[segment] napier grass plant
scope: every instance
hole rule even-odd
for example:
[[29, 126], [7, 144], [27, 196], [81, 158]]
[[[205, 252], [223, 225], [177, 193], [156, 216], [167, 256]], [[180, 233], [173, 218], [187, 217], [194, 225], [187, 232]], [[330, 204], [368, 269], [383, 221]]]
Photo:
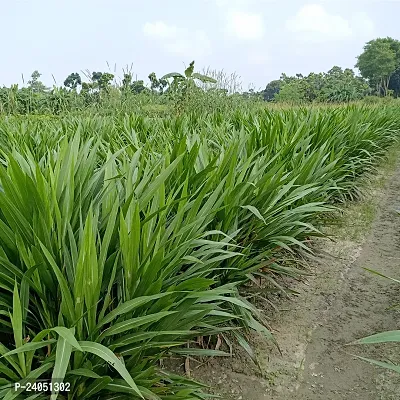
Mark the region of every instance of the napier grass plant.
[[252, 330], [272, 338], [262, 314], [241, 295], [241, 285], [261, 276], [277, 287], [282, 286], [282, 275], [297, 276], [302, 272], [274, 261], [280, 251], [307, 251], [305, 239], [318, 234], [318, 216], [331, 210], [334, 202], [357, 194], [357, 176], [373, 170], [374, 164], [398, 136], [400, 120], [396, 109], [352, 106], [324, 109], [305, 109], [274, 111], [261, 110], [206, 114], [188, 114], [175, 118], [148, 118], [144, 116], [35, 118], [8, 117], [0, 121], [0, 399], [44, 399], [50, 396], [14, 390], [14, 384], [49, 378], [70, 383], [70, 391], [53, 392], [51, 399], [206, 399], [202, 385], [158, 368], [160, 360], [170, 355], [230, 356], [223, 351], [196, 347], [196, 337], [232, 333], [246, 349], [245, 331]]

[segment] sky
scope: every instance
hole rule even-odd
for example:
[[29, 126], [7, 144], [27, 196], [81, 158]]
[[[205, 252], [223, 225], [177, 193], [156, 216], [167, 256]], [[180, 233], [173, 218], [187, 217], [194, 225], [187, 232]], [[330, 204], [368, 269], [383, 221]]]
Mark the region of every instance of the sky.
[[71, 72], [91, 71], [116, 72], [116, 77], [121, 77], [126, 67], [138, 78], [148, 82], [147, 76], [154, 71], [158, 77], [173, 71], [181, 72], [195, 59], [195, 70], [201, 71], [205, 67], [238, 75], [245, 91], [250, 87], [260, 89], [273, 79], [278, 79], [283, 72], [289, 75], [328, 71], [334, 65], [352, 69], [366, 42], [375, 38], [389, 36], [400, 40], [400, 0], [335, 0], [317, 1], [309, 0], [133, 0], [2, 0], [0, 4], [0, 31], [2, 58], [0, 65], [0, 85], [22, 84], [22, 73], [26, 82], [33, 71], [38, 70], [42, 75], [41, 80], [48, 86], [55, 84], [52, 75], [59, 86]]

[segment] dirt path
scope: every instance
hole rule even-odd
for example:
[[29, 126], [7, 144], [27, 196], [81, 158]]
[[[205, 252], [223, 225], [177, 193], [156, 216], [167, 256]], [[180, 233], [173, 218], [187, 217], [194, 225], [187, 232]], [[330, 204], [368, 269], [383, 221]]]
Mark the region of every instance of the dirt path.
[[349, 356], [348, 352], [367, 355], [367, 357], [381, 359], [384, 355], [393, 360], [395, 346], [347, 348], [342, 347], [355, 339], [381, 331], [400, 329], [399, 312], [386, 310], [389, 306], [400, 302], [400, 287], [369, 273], [362, 268], [375, 269], [387, 276], [400, 277], [400, 219], [395, 211], [400, 205], [400, 169], [397, 169], [387, 186], [371, 231], [354, 262], [343, 265], [339, 290], [326, 298], [327, 306], [318, 323], [311, 332], [310, 339], [305, 352], [305, 357], [303, 378], [293, 399], [322, 399], [330, 400], [359, 398], [365, 400], [400, 399], [399, 385], [395, 391], [395, 381], [400, 382], [394, 374], [392, 384], [384, 379], [390, 374], [384, 374], [382, 370]]
[[[323, 238], [317, 246], [318, 257], [312, 263], [313, 276], [302, 283], [295, 283], [295, 288], [300, 294], [300, 298], [276, 300], [281, 311], [274, 313], [271, 323], [282, 351], [282, 356], [270, 344], [256, 339], [252, 344], [256, 349], [257, 357], [261, 365], [261, 372], [250, 363], [239, 351], [232, 360], [215, 360], [194, 370], [194, 377], [213, 386], [223, 399], [254, 400], [340, 400], [344, 399], [383, 400], [400, 399], [400, 377], [394, 373], [373, 366], [354, 357], [351, 353], [382, 360], [389, 359], [400, 364], [399, 346], [391, 345], [375, 346], [343, 346], [355, 339], [385, 330], [400, 329], [400, 314], [398, 310], [388, 310], [389, 306], [400, 303], [399, 286], [366, 271], [362, 268], [374, 269], [386, 275], [400, 278], [400, 218], [394, 210], [400, 209], [400, 163], [396, 164], [386, 181], [385, 186], [374, 191], [367, 200], [345, 211], [342, 227], [335, 229], [336, 243]], [[381, 172], [382, 178], [389, 173], [387, 169]], [[268, 316], [273, 310], [266, 310]]]

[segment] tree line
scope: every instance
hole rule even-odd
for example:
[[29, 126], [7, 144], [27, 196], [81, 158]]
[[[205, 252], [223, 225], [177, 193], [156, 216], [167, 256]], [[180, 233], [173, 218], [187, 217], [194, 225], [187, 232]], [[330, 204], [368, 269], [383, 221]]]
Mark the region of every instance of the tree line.
[[[194, 71], [194, 61], [192, 61], [183, 73], [173, 72], [167, 74], [160, 78], [153, 72], [148, 75], [149, 86], [142, 80], [134, 80], [132, 73], [125, 72], [121, 83], [116, 83], [114, 74], [106, 72], [85, 72], [86, 82], [79, 73], [75, 72], [67, 76], [62, 87], [53, 86], [53, 88], [47, 88], [40, 79], [41, 75], [38, 71], [34, 71], [26, 86], [21, 88], [16, 84], [6, 87], [0, 88], [0, 113], [15, 114], [35, 114], [48, 113], [57, 114], [70, 111], [79, 111], [92, 107], [110, 106], [116, 108], [127, 103], [134, 105], [158, 101], [155, 100], [162, 98], [161, 103], [168, 103], [176, 109], [180, 109], [184, 103], [194, 96], [198, 96], [203, 90], [198, 83], [209, 84], [218, 83], [214, 78]], [[224, 90], [217, 94], [225, 94]], [[128, 105], [125, 109], [130, 110]]]
[[281, 75], [280, 79], [271, 81], [261, 93], [265, 101], [302, 102], [345, 102], [359, 100], [367, 96], [383, 96], [400, 97], [400, 41], [389, 37], [375, 39], [366, 43], [362, 52], [357, 58], [355, 66], [361, 73], [358, 77], [353, 70], [348, 68], [344, 70], [336, 65], [326, 73], [311, 73], [306, 76], [299, 74], [293, 76]]
[[[0, 88], [0, 113], [13, 114], [47, 113], [54, 114], [81, 110], [90, 107], [101, 107], [105, 104], [117, 106], [127, 104], [125, 109], [129, 111], [129, 104], [142, 103], [151, 99], [152, 103], [171, 104], [176, 108], [182, 109], [184, 103], [201, 97], [204, 104], [215, 104], [214, 99], [222, 100], [229, 97], [262, 100], [270, 102], [305, 103], [318, 102], [346, 102], [359, 100], [368, 96], [393, 97], [400, 97], [400, 41], [389, 37], [375, 39], [366, 43], [362, 52], [358, 57], [355, 66], [360, 72], [359, 77], [352, 69], [335, 66], [327, 72], [290, 76], [283, 73], [279, 79], [272, 81], [261, 91], [250, 90], [246, 92], [228, 94], [228, 90], [216, 85], [217, 81], [209, 76], [194, 72], [194, 60], [183, 73], [171, 72], [160, 78], [153, 72], [148, 75], [148, 81], [134, 79], [132, 73], [126, 71], [118, 84], [114, 74], [107, 72], [85, 72], [86, 81], [77, 71], [68, 75], [61, 86], [46, 87], [40, 79], [41, 75], [37, 70], [33, 72], [26, 86], [20, 88], [17, 84]], [[212, 101], [205, 100], [205, 95], [212, 96]]]

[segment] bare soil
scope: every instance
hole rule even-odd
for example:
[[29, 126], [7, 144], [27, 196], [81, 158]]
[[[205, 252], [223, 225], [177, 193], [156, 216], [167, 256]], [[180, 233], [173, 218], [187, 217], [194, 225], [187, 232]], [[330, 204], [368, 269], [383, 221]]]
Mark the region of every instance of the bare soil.
[[383, 331], [400, 329], [400, 311], [389, 307], [400, 303], [399, 285], [363, 270], [367, 268], [400, 279], [400, 217], [395, 210], [400, 209], [400, 165], [396, 160], [392, 166], [383, 168], [371, 184], [365, 200], [346, 207], [339, 220], [339, 226], [327, 227], [327, 233], [332, 234], [335, 241], [326, 238], [320, 239], [315, 243], [315, 257], [311, 262], [311, 276], [301, 282], [293, 282], [291, 286], [300, 295], [292, 298], [272, 298], [280, 312], [268, 307], [264, 311], [270, 318], [270, 323], [282, 353], [278, 352], [275, 346], [264, 339], [255, 336], [251, 341], [261, 368], [256, 367], [241, 349], [236, 349], [233, 358], [214, 359], [202, 365], [190, 364], [192, 377], [211, 386], [211, 391], [227, 400], [340, 400], [344, 399], [383, 400], [400, 399], [400, 375], [374, 366], [355, 357], [354, 354], [383, 361], [389, 360], [400, 364], [400, 346], [393, 344], [365, 346], [345, 346], [359, 338]]

